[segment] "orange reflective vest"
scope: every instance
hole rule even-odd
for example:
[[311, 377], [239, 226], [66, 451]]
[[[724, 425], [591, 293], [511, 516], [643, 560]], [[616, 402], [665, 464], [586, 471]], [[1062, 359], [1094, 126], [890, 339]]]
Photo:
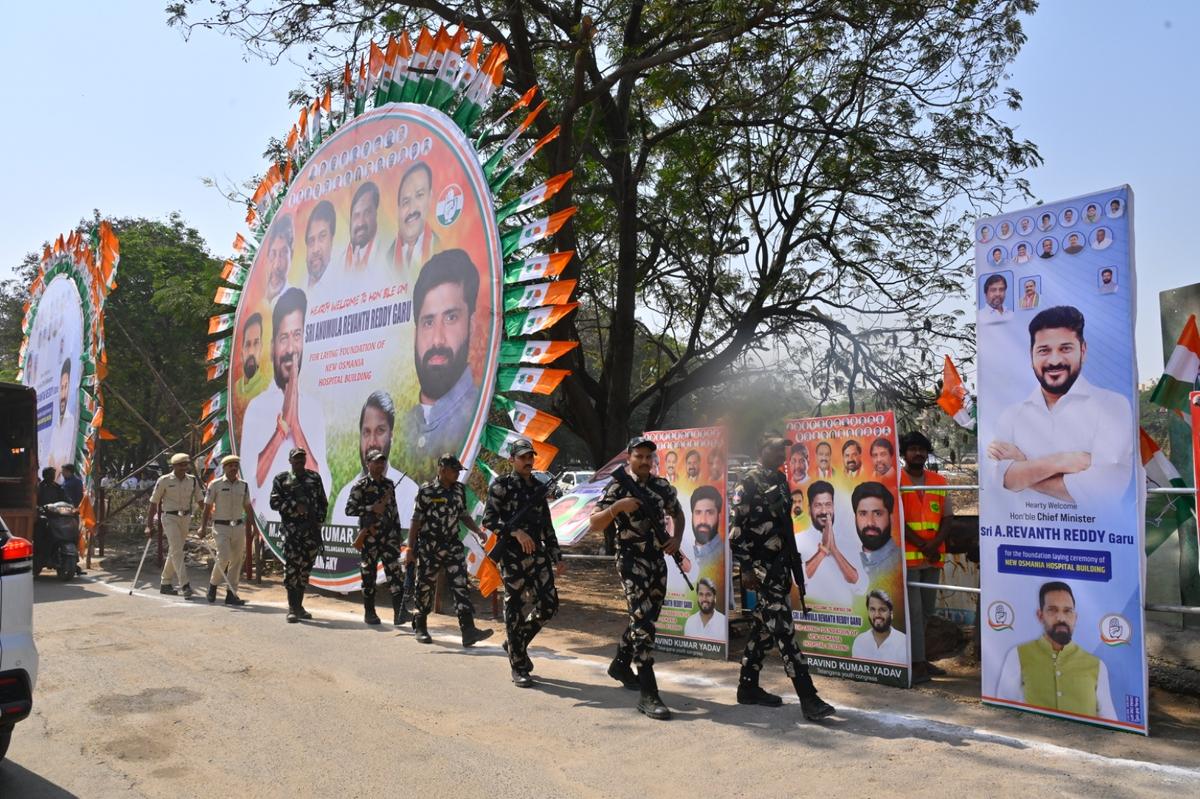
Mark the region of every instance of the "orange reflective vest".
[[[936, 536], [944, 514], [947, 491], [931, 487], [947, 485], [947, 480], [936, 472], [926, 470], [924, 474], [924, 490], [901, 492], [904, 521], [907, 528], [918, 538], [929, 540]], [[905, 555], [907, 569], [932, 568], [941, 568], [943, 564], [942, 557], [934, 562], [928, 560], [922, 552], [908, 542], [906, 536], [905, 543]], [[900, 484], [902, 488], [915, 485], [906, 469], [900, 471]], [[945, 555], [945, 546], [944, 541], [939, 547], [939, 553]]]

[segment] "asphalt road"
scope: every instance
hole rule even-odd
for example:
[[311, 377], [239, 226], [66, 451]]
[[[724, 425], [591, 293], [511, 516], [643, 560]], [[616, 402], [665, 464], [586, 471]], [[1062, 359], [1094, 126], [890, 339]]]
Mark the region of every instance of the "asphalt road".
[[[285, 625], [283, 608], [258, 602], [243, 611], [129, 590], [128, 582], [104, 583], [104, 574], [66, 585], [38, 579], [35, 625], [42, 666], [32, 717], [17, 727], [8, 760], [0, 765], [0, 797], [345, 797], [392, 796], [596, 797], [998, 795], [1087, 796], [1194, 795], [1200, 788], [1195, 718], [1157, 717], [1157, 736], [1150, 739], [976, 705], [954, 697], [819, 679], [822, 693], [840, 712], [819, 726], [803, 721], [794, 694], [782, 709], [740, 707], [733, 702], [737, 664], [660, 658], [660, 688], [677, 717], [666, 723], [648, 720], [632, 709], [637, 698], [604, 675], [612, 645], [579, 632], [550, 629], [539, 638], [533, 651], [539, 687], [524, 691], [511, 686], [498, 635], [471, 652], [460, 649], [451, 617], [436, 617], [435, 644], [422, 647], [407, 633], [363, 626], [353, 605], [331, 601], [309, 603], [318, 615], [312, 623]], [[772, 659], [768, 687], [785, 691], [781, 663]]]

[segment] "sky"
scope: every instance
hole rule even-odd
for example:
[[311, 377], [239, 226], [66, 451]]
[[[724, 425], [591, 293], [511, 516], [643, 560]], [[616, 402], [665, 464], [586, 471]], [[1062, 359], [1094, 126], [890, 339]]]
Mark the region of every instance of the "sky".
[[[165, 0], [122, 0], [113, 4], [64, 0], [55, 4], [23, 3], [8, 11], [0, 33], [0, 65], [9, 117], [0, 129], [0, 151], [9, 154], [0, 170], [6, 190], [0, 204], [0, 279], [8, 278], [24, 256], [98, 209], [105, 215], [164, 217], [175, 210], [201, 233], [217, 256], [228, 254], [228, 244], [241, 229], [244, 210], [201, 182], [207, 176], [229, 185], [261, 172], [267, 139], [285, 134], [296, 117], [285, 101], [289, 90], [303, 84], [304, 69], [287, 61], [274, 64], [246, 56], [238, 42], [214, 32], [199, 31], [188, 41], [166, 24]], [[1138, 292], [1136, 337], [1141, 382], [1157, 378], [1163, 365], [1157, 294], [1162, 290], [1200, 280], [1192, 255], [1196, 247], [1187, 237], [1197, 228], [1192, 195], [1200, 181], [1200, 160], [1193, 149], [1200, 118], [1200, 95], [1194, 79], [1200, 72], [1200, 3], [1159, 1], [1132, 3], [1109, 0], [1046, 0], [1036, 14], [1023, 22], [1029, 40], [1011, 68], [1009, 82], [1025, 97], [1021, 111], [1003, 113], [1020, 137], [1036, 142], [1046, 163], [1028, 175], [1035, 200], [1051, 201], [1129, 183], [1134, 191]]]

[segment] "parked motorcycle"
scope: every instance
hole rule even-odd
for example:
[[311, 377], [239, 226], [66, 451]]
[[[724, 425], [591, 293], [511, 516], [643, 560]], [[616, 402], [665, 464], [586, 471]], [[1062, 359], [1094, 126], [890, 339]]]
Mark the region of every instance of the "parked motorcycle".
[[34, 531], [33, 564], [33, 574], [37, 575], [45, 568], [54, 568], [58, 578], [66, 583], [77, 574], [79, 556], [78, 545], [80, 523], [77, 509], [67, 501], [38, 506]]

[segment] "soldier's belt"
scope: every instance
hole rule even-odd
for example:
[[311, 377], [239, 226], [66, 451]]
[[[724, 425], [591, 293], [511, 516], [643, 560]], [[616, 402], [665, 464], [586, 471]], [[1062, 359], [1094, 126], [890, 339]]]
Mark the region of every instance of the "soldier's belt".
[[226, 525], [230, 526], [243, 524], [246, 519], [242, 518], [241, 519], [229, 520], [214, 520], [213, 523], [215, 525]]
[[165, 510], [160, 511], [164, 514], [176, 516], [191, 516], [191, 511], [189, 510], [185, 511], [181, 510], [177, 511]]

